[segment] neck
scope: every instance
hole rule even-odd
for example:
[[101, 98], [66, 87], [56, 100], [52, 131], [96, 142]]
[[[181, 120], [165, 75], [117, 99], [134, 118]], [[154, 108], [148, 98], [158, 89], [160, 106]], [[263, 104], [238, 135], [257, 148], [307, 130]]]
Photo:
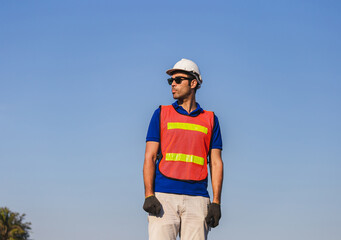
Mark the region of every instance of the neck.
[[188, 98], [182, 99], [178, 99], [178, 105], [181, 106], [189, 113], [193, 111], [197, 108], [196, 100], [195, 99], [195, 95], [192, 95]]

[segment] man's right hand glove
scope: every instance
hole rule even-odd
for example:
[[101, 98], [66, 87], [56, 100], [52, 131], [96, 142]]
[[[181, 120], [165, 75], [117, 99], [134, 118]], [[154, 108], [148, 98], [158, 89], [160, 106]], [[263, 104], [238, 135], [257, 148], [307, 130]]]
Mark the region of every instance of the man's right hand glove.
[[208, 213], [205, 219], [208, 226], [214, 228], [217, 226], [218, 226], [220, 218], [221, 218], [221, 212], [220, 205], [216, 203], [211, 203], [208, 210]]
[[143, 209], [147, 212], [153, 215], [158, 215], [160, 213], [161, 209], [161, 204], [158, 200], [154, 195], [153, 195], [146, 198], [145, 199], [144, 206], [143, 204]]

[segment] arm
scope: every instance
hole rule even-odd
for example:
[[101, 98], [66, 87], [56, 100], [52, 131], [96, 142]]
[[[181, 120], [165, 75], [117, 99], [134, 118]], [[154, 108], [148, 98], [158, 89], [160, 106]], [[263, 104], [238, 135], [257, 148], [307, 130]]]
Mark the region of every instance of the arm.
[[213, 227], [213, 228], [219, 225], [219, 221], [221, 217], [221, 210], [220, 208], [221, 196], [223, 177], [223, 163], [221, 157], [221, 149], [219, 149], [213, 148], [215, 149], [211, 149], [210, 156], [210, 169], [212, 186], [213, 194], [213, 200], [209, 207], [207, 216], [206, 216], [205, 220], [208, 226]]
[[215, 203], [220, 204], [221, 200], [221, 195], [223, 179], [223, 162], [221, 156], [221, 149], [211, 149], [210, 158], [210, 164], [209, 162], [210, 168], [211, 178], [213, 194], [213, 201], [211, 202]]
[[148, 141], [146, 144], [145, 156], [143, 170], [144, 185], [145, 191], [145, 197], [149, 196], [154, 195], [154, 187], [155, 167], [155, 162], [156, 160], [159, 147], [159, 143], [157, 142]]

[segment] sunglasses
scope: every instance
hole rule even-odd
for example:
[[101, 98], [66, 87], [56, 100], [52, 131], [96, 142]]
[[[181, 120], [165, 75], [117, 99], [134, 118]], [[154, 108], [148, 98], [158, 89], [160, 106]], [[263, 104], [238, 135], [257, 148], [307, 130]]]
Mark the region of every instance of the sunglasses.
[[168, 78], [167, 80], [169, 85], [172, 85], [173, 81], [177, 82], [175, 83], [178, 84], [182, 84], [180, 83], [184, 80], [188, 80], [190, 81], [194, 79], [195, 78], [193, 78], [177, 77], [175, 78]]

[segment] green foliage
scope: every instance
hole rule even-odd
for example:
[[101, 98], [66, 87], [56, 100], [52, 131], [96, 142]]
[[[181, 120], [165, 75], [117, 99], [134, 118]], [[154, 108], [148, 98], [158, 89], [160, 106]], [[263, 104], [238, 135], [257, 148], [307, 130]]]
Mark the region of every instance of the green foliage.
[[29, 240], [29, 230], [31, 230], [31, 226], [30, 228], [31, 223], [29, 222], [23, 222], [24, 220], [25, 214], [20, 215], [19, 213], [12, 212], [6, 207], [2, 208], [0, 208], [0, 240]]

